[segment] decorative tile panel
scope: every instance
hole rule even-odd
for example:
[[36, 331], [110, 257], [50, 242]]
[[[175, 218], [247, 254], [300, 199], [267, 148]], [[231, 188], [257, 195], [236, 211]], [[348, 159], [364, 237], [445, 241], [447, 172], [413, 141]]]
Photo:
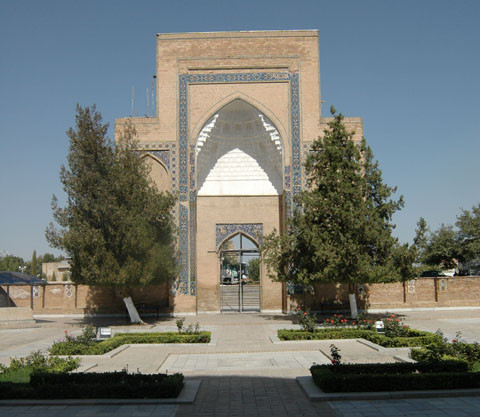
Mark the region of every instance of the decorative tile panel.
[[188, 243], [188, 236], [189, 232], [188, 227], [188, 209], [184, 205], [180, 204], [179, 209], [179, 251], [180, 251], [179, 255], [180, 271], [179, 278], [177, 286], [177, 290], [182, 294], [189, 294], [189, 284], [188, 261], [189, 256], [188, 255], [189, 250]]
[[284, 188], [289, 189], [290, 189], [291, 185], [291, 183], [290, 178], [291, 180], [290, 174], [291, 170], [289, 165], [285, 165], [284, 170]]
[[151, 151], [147, 152], [155, 156], [161, 161], [163, 162], [163, 163], [167, 168], [170, 172], [170, 151], [168, 150], [153, 150]]
[[190, 281], [190, 295], [196, 295], [196, 191], [192, 190], [190, 193], [190, 204], [189, 208], [190, 212]]
[[221, 244], [227, 237], [232, 236], [239, 232], [244, 234], [248, 236], [253, 239], [261, 246], [263, 242], [263, 224], [259, 223], [255, 223], [251, 224], [216, 224], [216, 248], [218, 249]]
[[177, 185], [177, 148], [176, 144], [172, 143], [164, 143], [156, 142], [148, 143], [140, 142], [139, 145], [139, 153], [144, 154], [151, 154], [163, 162], [166, 167], [170, 173], [171, 183], [171, 192], [176, 195]]

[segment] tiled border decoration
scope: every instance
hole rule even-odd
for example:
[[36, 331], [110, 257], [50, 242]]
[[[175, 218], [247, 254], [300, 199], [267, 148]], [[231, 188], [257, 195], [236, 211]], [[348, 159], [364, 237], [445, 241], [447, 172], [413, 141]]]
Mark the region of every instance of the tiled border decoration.
[[161, 161], [162, 161], [169, 171], [170, 171], [170, 151], [168, 150], [155, 150], [146, 152], [155, 156]]
[[[180, 256], [180, 282], [178, 287], [181, 294], [196, 294], [195, 258], [196, 244], [195, 227], [196, 217], [196, 208], [194, 203], [196, 199], [195, 180], [195, 166], [194, 145], [193, 150], [189, 150], [188, 135], [188, 84], [230, 83], [290, 82], [290, 113], [292, 154], [291, 165], [291, 172], [284, 179], [284, 184], [292, 184], [293, 190], [289, 192], [287, 206], [291, 207], [291, 201], [293, 196], [301, 192], [302, 178], [300, 147], [300, 118], [299, 95], [299, 77], [297, 72], [280, 71], [275, 72], [238, 73], [228, 74], [179, 74], [179, 160], [178, 193], [180, 205], [179, 216], [180, 234], [179, 238]], [[188, 262], [188, 248], [190, 252], [190, 269]], [[190, 217], [190, 228], [188, 224], [188, 213]], [[189, 202], [190, 209], [185, 208]], [[190, 171], [188, 166], [190, 162]]]
[[239, 232], [244, 234], [248, 236], [258, 243], [261, 246], [263, 242], [263, 224], [257, 223], [250, 224], [216, 224], [216, 246], [217, 250], [222, 243], [226, 238], [234, 235]]
[[189, 228], [188, 217], [189, 216], [188, 209], [184, 206], [180, 204], [179, 211], [179, 218], [180, 222], [179, 229], [179, 241], [180, 239], [179, 256], [180, 270], [179, 279], [176, 285], [176, 290], [182, 294], [189, 294], [190, 284], [189, 280], [188, 265], [189, 258], [188, 253], [188, 237], [189, 233], [188, 226]]
[[190, 193], [190, 204], [189, 208], [190, 212], [190, 295], [195, 296], [196, 294], [196, 231], [196, 191], [192, 190]]
[[176, 195], [177, 185], [177, 145], [173, 143], [140, 143], [140, 148], [139, 152], [143, 154], [147, 154], [149, 153], [155, 156], [163, 162], [169, 171], [171, 179], [171, 192]]

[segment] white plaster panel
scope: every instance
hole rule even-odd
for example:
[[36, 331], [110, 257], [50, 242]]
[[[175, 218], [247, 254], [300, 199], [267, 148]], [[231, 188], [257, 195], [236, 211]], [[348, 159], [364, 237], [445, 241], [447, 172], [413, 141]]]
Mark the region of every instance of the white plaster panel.
[[272, 122], [257, 109], [241, 99], [237, 99], [227, 105], [216, 114], [211, 117], [199, 134], [196, 150], [197, 156], [199, 195], [280, 195], [283, 187], [282, 166], [282, 154], [281, 139], [278, 131]]

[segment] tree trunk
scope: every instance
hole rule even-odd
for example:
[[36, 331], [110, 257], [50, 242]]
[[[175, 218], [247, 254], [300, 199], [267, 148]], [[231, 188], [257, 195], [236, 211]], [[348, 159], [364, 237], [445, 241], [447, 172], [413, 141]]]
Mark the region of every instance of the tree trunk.
[[351, 318], [356, 319], [357, 319], [358, 315], [357, 303], [356, 299], [357, 289], [357, 285], [355, 282], [354, 284], [350, 284], [348, 285], [349, 295], [349, 302], [350, 306]]
[[131, 297], [124, 297], [123, 300], [126, 306], [127, 310], [128, 311], [131, 323], [140, 324], [144, 324], [139, 315], [137, 310], [134, 305]]

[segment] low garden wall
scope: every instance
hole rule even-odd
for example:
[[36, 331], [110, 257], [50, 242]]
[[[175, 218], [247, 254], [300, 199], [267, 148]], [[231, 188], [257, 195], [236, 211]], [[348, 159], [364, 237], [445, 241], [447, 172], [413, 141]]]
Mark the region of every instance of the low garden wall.
[[[480, 276], [458, 277], [420, 278], [404, 282], [384, 283], [361, 285], [359, 293], [359, 308], [371, 310], [382, 310], [406, 308], [410, 309], [423, 308], [468, 307], [480, 307]], [[295, 294], [287, 297], [287, 305], [289, 310], [295, 310], [298, 305], [310, 306], [312, 310], [321, 311], [330, 311], [349, 308], [348, 297], [348, 286], [341, 284], [324, 284], [315, 286], [311, 294]]]
[[[480, 307], [480, 277], [443, 277], [441, 278], [421, 278], [404, 282], [365, 285], [360, 287], [359, 302], [359, 309], [380, 310], [407, 308]], [[126, 314], [126, 310], [119, 290], [114, 287], [102, 287], [78, 285], [68, 282], [53, 282], [45, 285], [33, 287], [33, 314]], [[294, 294], [286, 297], [286, 306], [289, 311], [296, 310], [298, 305], [307, 306], [316, 311], [348, 310], [348, 286], [340, 284], [323, 284], [315, 286], [313, 294]], [[131, 295], [140, 314], [169, 314], [176, 308], [169, 305], [169, 293], [168, 284], [136, 288]], [[0, 307], [31, 307], [30, 286], [9, 286], [9, 300], [7, 300], [7, 286], [0, 286]]]
[[[76, 285], [70, 282], [55, 282], [44, 285], [33, 286], [33, 314], [126, 314], [126, 309], [120, 291], [114, 287], [105, 287], [81, 285]], [[135, 288], [130, 295], [140, 313], [160, 314], [168, 312], [168, 284]], [[6, 286], [0, 286], [0, 298], [2, 298], [1, 306], [22, 307], [31, 307], [31, 286], [10, 286], [8, 290]], [[8, 291], [9, 300], [6, 299]]]

